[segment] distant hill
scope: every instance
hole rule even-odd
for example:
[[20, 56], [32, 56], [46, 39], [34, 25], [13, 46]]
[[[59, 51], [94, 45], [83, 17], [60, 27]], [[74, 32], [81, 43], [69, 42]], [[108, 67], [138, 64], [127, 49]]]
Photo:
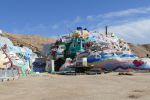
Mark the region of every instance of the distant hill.
[[149, 56], [150, 54], [150, 44], [143, 44], [139, 45], [133, 44], [130, 43], [129, 45], [133, 53], [135, 53], [137, 56], [142, 57], [146, 57], [148, 53]]
[[[44, 44], [47, 44], [55, 42], [55, 39], [51, 38], [48, 38], [36, 35], [27, 35], [13, 34], [5, 32], [2, 34], [2, 35], [9, 38], [14, 44], [15, 45], [22, 46], [26, 46], [32, 49], [34, 53], [35, 52], [40, 53], [42, 49]], [[150, 44], [148, 44], [138, 45], [129, 43], [129, 45], [133, 53], [135, 53], [137, 56], [142, 57], [146, 57], [148, 53], [150, 56]]]
[[55, 42], [55, 39], [51, 38], [48, 38], [36, 35], [26, 35], [14, 34], [5, 32], [1, 35], [8, 38], [12, 41], [14, 45], [22, 46], [26, 46], [33, 50], [33, 52], [35, 52], [40, 53], [40, 52], [42, 49], [44, 44], [47, 44]]

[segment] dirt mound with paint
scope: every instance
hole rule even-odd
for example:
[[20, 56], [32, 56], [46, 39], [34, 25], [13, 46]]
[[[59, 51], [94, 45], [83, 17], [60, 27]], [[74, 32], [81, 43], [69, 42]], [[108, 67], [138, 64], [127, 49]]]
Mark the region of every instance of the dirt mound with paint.
[[[3, 36], [7, 37], [12, 41], [14, 45], [23, 46], [23, 45], [28, 47], [30, 48], [35, 52], [36, 52], [40, 53], [42, 49], [44, 44], [52, 43], [56, 41], [55, 40], [54, 38], [48, 38], [36, 35], [28, 35], [12, 34], [13, 33], [4, 32]], [[150, 44], [140, 44], [136, 45], [136, 44], [129, 43], [130, 48], [134, 54], [135, 53], [137, 56], [142, 57], [146, 57], [148, 53], [149, 56], [150, 54]]]

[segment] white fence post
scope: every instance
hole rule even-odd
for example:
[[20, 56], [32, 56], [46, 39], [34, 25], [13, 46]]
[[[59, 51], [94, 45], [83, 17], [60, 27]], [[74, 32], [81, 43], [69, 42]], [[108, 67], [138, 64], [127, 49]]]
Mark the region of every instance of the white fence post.
[[55, 67], [54, 60], [51, 60], [51, 73], [54, 73], [55, 71]]
[[82, 58], [82, 62], [83, 66], [87, 67], [87, 58]]

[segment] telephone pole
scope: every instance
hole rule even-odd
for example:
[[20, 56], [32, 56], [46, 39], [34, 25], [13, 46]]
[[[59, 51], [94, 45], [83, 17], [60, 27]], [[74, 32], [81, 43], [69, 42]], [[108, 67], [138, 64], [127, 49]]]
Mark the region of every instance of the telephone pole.
[[108, 34], [108, 26], [105, 27], [106, 37]]

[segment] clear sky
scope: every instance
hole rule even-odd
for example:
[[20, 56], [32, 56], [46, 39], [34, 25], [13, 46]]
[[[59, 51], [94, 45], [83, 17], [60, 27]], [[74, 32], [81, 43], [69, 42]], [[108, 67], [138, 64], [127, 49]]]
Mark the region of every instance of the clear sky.
[[37, 34], [49, 37], [61, 35], [65, 34], [70, 32], [78, 26], [81, 26], [86, 27], [91, 30], [97, 30], [103, 32], [104, 30], [104, 26], [107, 25], [110, 27], [108, 28], [110, 32], [114, 32], [119, 36], [126, 39], [128, 42], [139, 43], [150, 43], [150, 38], [149, 40], [150, 34], [150, 0], [0, 0], [0, 29], [13, 33], [24, 34]]

